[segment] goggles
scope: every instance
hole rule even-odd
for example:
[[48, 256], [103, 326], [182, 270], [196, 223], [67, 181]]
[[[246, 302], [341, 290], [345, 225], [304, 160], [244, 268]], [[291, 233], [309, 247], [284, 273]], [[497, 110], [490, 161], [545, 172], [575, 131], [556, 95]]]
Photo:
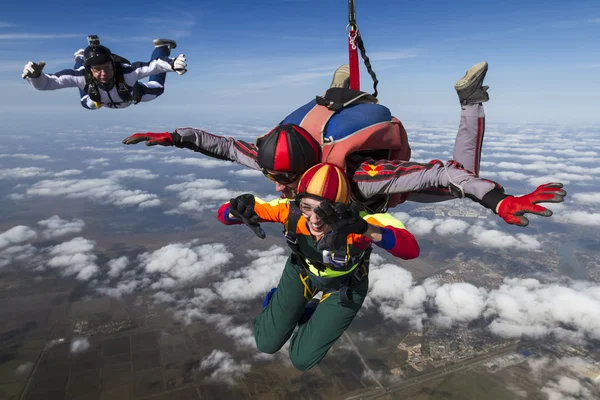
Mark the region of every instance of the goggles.
[[263, 175], [269, 179], [274, 182], [279, 183], [284, 185], [293, 183], [299, 179], [300, 174], [288, 172], [274, 173], [269, 173], [266, 169], [262, 169]]

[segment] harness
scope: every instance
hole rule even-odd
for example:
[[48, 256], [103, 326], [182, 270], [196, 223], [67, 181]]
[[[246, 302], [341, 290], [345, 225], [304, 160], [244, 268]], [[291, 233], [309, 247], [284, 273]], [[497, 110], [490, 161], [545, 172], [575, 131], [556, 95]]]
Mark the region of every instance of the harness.
[[[119, 102], [115, 102], [110, 95], [110, 90], [105, 90], [110, 100], [110, 104], [107, 106], [114, 108], [119, 104], [132, 102], [135, 104], [140, 103], [142, 95], [137, 82], [133, 86], [129, 86], [124, 79], [123, 63], [130, 64], [129, 60], [114, 54], [112, 55], [115, 85], [119, 96], [123, 101]], [[85, 78], [86, 80], [84, 92], [88, 94], [91, 100], [97, 103], [101, 103], [100, 89], [96, 81], [94, 80], [90, 70], [86, 66], [85, 71]]]
[[351, 301], [348, 296], [348, 289], [355, 285], [368, 275], [370, 256], [372, 249], [370, 245], [367, 250], [359, 254], [348, 255], [346, 249], [335, 248], [333, 252], [323, 251], [323, 262], [317, 261], [310, 259], [310, 265], [306, 257], [300, 252], [300, 246], [296, 232], [297, 225], [301, 216], [301, 212], [296, 202], [290, 202], [290, 211], [284, 233], [286, 241], [292, 252], [293, 262], [305, 269], [306, 275], [300, 274], [300, 278], [305, 288], [304, 292], [304, 296], [308, 301], [316, 294], [311, 291], [307, 283], [309, 275], [315, 275], [311, 271], [311, 267], [316, 268], [318, 273], [317, 278], [321, 277], [321, 273], [328, 268], [335, 271], [352, 271], [340, 276], [329, 278], [325, 277], [321, 278], [329, 284], [339, 285], [340, 301], [345, 305], [350, 305]]

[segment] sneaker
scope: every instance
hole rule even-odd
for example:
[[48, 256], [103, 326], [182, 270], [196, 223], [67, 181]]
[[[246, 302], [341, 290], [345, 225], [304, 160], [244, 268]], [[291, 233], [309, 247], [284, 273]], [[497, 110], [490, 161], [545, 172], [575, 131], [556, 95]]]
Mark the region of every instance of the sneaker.
[[489, 100], [489, 96], [487, 92], [490, 86], [482, 86], [482, 84], [488, 69], [488, 62], [481, 62], [471, 67], [466, 73], [465, 76], [458, 80], [454, 86], [457, 92], [461, 105], [482, 103]]
[[79, 49], [78, 51], [74, 53], [74, 58], [76, 61], [78, 57], [83, 58], [84, 56], [84, 49]]
[[334, 73], [332, 81], [330, 88], [344, 88], [348, 89], [350, 86], [350, 73], [348, 64], [344, 64], [337, 69]]
[[267, 294], [263, 302], [262, 307], [263, 309], [267, 307], [270, 302], [271, 299], [277, 289], [278, 288], [272, 288]]
[[165, 46], [165, 45], [169, 46], [170, 49], [175, 49], [177, 46], [176, 42], [174, 40], [158, 38], [156, 39], [154, 39], [153, 42], [155, 47]]

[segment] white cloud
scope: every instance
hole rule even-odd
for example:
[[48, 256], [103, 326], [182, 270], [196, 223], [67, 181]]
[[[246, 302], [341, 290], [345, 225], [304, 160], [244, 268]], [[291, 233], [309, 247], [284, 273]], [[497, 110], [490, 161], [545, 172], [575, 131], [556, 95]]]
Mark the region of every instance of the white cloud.
[[137, 180], [150, 180], [155, 179], [159, 177], [159, 175], [147, 169], [122, 169], [118, 170], [107, 171], [103, 174], [108, 176], [112, 179], [124, 179], [129, 178]]
[[42, 176], [48, 175], [47, 169], [36, 167], [27, 167], [25, 168], [18, 168], [4, 169], [0, 170], [0, 179], [23, 179], [34, 178]]
[[600, 192], [596, 192], [592, 193], [591, 192], [589, 193], [577, 193], [573, 194], [572, 198], [576, 201], [581, 203], [596, 204], [600, 204]]
[[454, 284], [446, 284], [436, 289], [435, 296], [435, 303], [440, 313], [436, 317], [436, 321], [438, 325], [450, 327], [456, 322], [468, 322], [479, 317], [485, 308], [486, 294], [484, 290], [467, 283], [458, 283]]
[[426, 281], [425, 285], [413, 286], [413, 279], [411, 273], [397, 266], [390, 264], [384, 264], [382, 265], [373, 267], [369, 273], [369, 295], [364, 303], [368, 306], [371, 302], [378, 304], [379, 311], [384, 317], [396, 320], [408, 320], [411, 325], [418, 330], [422, 329], [422, 322], [426, 315], [424, 308], [424, 304], [430, 294], [437, 288], [430, 286], [430, 281]]
[[[576, 282], [563, 286], [552, 283], [543, 283], [534, 279], [506, 278], [500, 288], [488, 291], [466, 283], [457, 283], [440, 285], [437, 281], [429, 279], [419, 285], [414, 285], [410, 273], [394, 265], [385, 264], [374, 268], [370, 274], [370, 285], [369, 296], [364, 304], [368, 307], [374, 305], [384, 317], [399, 321], [408, 321], [414, 328], [421, 329], [424, 318], [429, 318], [437, 325], [448, 327], [456, 323], [469, 322], [484, 316], [491, 321], [488, 327], [493, 334], [509, 338], [518, 338], [522, 336], [537, 338], [551, 335], [561, 340], [580, 343], [587, 337], [597, 340], [600, 336], [600, 287], [586, 282]], [[436, 309], [432, 311], [430, 305], [435, 305]]]
[[212, 370], [210, 377], [211, 380], [222, 381], [232, 385], [236, 385], [236, 379], [242, 378], [251, 368], [250, 364], [243, 361], [237, 363], [230, 354], [222, 350], [214, 349], [211, 354], [203, 359], [202, 360], [199, 366], [199, 370]]
[[26, 261], [30, 262], [34, 258], [37, 253], [37, 248], [29, 244], [24, 245], [17, 245], [8, 247], [0, 251], [0, 268], [7, 266], [17, 261], [23, 262]]
[[54, 215], [48, 219], [39, 221], [37, 224], [45, 228], [41, 235], [45, 238], [54, 238], [74, 233], [79, 233], [84, 229], [85, 225], [84, 221], [80, 219], [74, 219], [70, 221], [61, 219], [58, 215]]
[[195, 242], [185, 243], [180, 243], [170, 244], [159, 249], [151, 253], [144, 253], [139, 256], [140, 262], [148, 274], [157, 274], [161, 277], [150, 286], [154, 289], [160, 289], [173, 287], [184, 282], [190, 282], [202, 278], [207, 275], [219, 272], [221, 268], [232, 260], [233, 254], [228, 251], [224, 244], [218, 243], [200, 245], [196, 245]]
[[199, 179], [193, 181], [180, 183], [167, 186], [164, 190], [177, 192], [177, 195], [181, 201], [178, 205], [178, 212], [185, 213], [189, 213], [190, 211], [197, 212], [207, 209], [218, 208], [221, 204], [246, 192], [234, 191], [226, 188], [227, 182], [211, 179]]
[[0, 249], [16, 244], [35, 239], [37, 235], [36, 231], [26, 226], [22, 225], [18, 225], [6, 231], [0, 233]]
[[597, 157], [599, 153], [592, 151], [588, 151], [573, 149], [559, 149], [554, 151], [557, 153], [572, 157]]
[[91, 346], [89, 340], [86, 338], [76, 338], [71, 342], [70, 351], [73, 354], [79, 354], [84, 352], [88, 350]]
[[435, 227], [436, 233], [437, 233], [443, 236], [451, 235], [460, 234], [465, 232], [469, 226], [467, 222], [451, 218], [447, 218], [449, 219], [445, 219], [443, 223], [441, 223]]
[[157, 195], [140, 190], [127, 190], [118, 182], [112, 179], [58, 179], [56, 180], [43, 180], [36, 183], [26, 190], [26, 196], [63, 196], [69, 198], [84, 198], [96, 200], [105, 203], [109, 203], [118, 206], [137, 206], [142, 208], [159, 206], [161, 202]]
[[178, 164], [203, 168], [228, 167], [232, 165], [232, 162], [213, 159], [204, 157], [192, 158], [185, 158], [169, 156], [170, 157], [162, 157], [160, 160], [161, 162], [169, 164]]
[[85, 160], [84, 162], [91, 165], [92, 166], [108, 166], [109, 164], [109, 159], [105, 158], [99, 158], [95, 159]]
[[73, 169], [68, 169], [70, 170], [65, 170], [60, 172], [54, 173], [54, 177], [60, 178], [61, 177], [71, 176], [75, 175], [79, 175], [83, 173], [81, 170]]
[[64, 242], [51, 248], [48, 254], [52, 257], [47, 263], [48, 266], [60, 269], [61, 273], [66, 276], [74, 276], [80, 280], [88, 280], [94, 276], [99, 270], [98, 266], [95, 263], [97, 257], [91, 253], [95, 246], [95, 242], [81, 237], [77, 237], [67, 242]]
[[152, 155], [136, 155], [132, 156], [128, 156], [123, 159], [124, 162], [132, 163], [133, 162], [149, 161], [155, 159], [156, 157]]
[[108, 274], [111, 278], [115, 278], [119, 276], [123, 270], [125, 270], [129, 264], [129, 260], [127, 256], [123, 256], [116, 259], [113, 259], [108, 262], [109, 270]]
[[247, 254], [253, 259], [249, 266], [237, 270], [228, 274], [224, 280], [215, 284], [215, 290], [222, 298], [234, 301], [247, 301], [263, 295], [272, 288], [276, 286], [280, 278], [286, 261], [289, 255], [289, 250], [283, 248], [278, 246], [272, 246], [269, 250], [265, 251], [249, 250]]
[[503, 180], [514, 180], [521, 181], [532, 178], [531, 176], [523, 174], [518, 172], [505, 171], [502, 171], [498, 172], [486, 172], [485, 175], [486, 178], [498, 177], [502, 179]]
[[498, 230], [487, 230], [480, 226], [474, 226], [469, 229], [469, 234], [473, 235], [474, 242], [479, 245], [486, 247], [503, 249], [508, 248], [514, 248], [527, 251], [537, 250], [541, 247], [541, 243], [534, 237], [526, 234], [519, 233], [514, 236]]
[[434, 230], [437, 234], [444, 236], [460, 234], [466, 233], [472, 237], [475, 244], [481, 246], [500, 249], [511, 248], [528, 251], [540, 249], [541, 245], [535, 237], [525, 234], [519, 233], [514, 236], [497, 230], [487, 230], [480, 224], [470, 226], [466, 221], [450, 218], [437, 218], [432, 220], [422, 217], [411, 217], [408, 213], [401, 212], [391, 214], [396, 218], [403, 222], [408, 230], [416, 236], [423, 236], [431, 234]]
[[536, 380], [543, 385], [540, 392], [546, 395], [547, 400], [594, 400], [600, 398], [600, 385], [598, 381], [593, 381], [587, 382], [581, 379], [582, 375], [587, 375], [596, 369], [594, 365], [583, 359], [574, 357], [570, 357], [555, 359], [550, 359], [546, 357], [536, 359], [529, 359], [528, 364]]
[[0, 158], [8, 158], [6, 157], [14, 158], [18, 158], [30, 160], [51, 160], [50, 156], [46, 155], [32, 154], [16, 153], [18, 154], [0, 154]]
[[258, 170], [250, 169], [243, 169], [241, 170], [231, 170], [227, 172], [230, 174], [237, 175], [243, 177], [262, 177], [264, 176], [262, 172]]
[[594, 213], [583, 211], [568, 211], [570, 212], [565, 212], [556, 217], [557, 220], [563, 222], [581, 225], [590, 226], [600, 226], [600, 213]]

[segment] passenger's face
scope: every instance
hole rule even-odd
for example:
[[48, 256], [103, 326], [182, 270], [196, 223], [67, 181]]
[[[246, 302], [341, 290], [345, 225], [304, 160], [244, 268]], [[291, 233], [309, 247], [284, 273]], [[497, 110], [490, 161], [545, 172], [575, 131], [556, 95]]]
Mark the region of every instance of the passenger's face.
[[326, 233], [331, 230], [330, 226], [326, 225], [322, 219], [314, 212], [314, 209], [320, 206], [321, 202], [320, 200], [315, 199], [307, 197], [303, 197], [299, 203], [299, 207], [302, 214], [308, 222], [308, 227], [311, 234], [315, 236], [320, 236]]
[[275, 183], [275, 190], [281, 193], [283, 198], [293, 199], [296, 195], [299, 182], [300, 174], [287, 173], [283, 173], [275, 171], [269, 170], [263, 170], [263, 174], [268, 178]]
[[93, 77], [97, 82], [102, 83], [109, 83], [113, 79], [114, 75], [114, 71], [112, 63], [110, 61], [104, 64], [91, 67], [91, 72]]

